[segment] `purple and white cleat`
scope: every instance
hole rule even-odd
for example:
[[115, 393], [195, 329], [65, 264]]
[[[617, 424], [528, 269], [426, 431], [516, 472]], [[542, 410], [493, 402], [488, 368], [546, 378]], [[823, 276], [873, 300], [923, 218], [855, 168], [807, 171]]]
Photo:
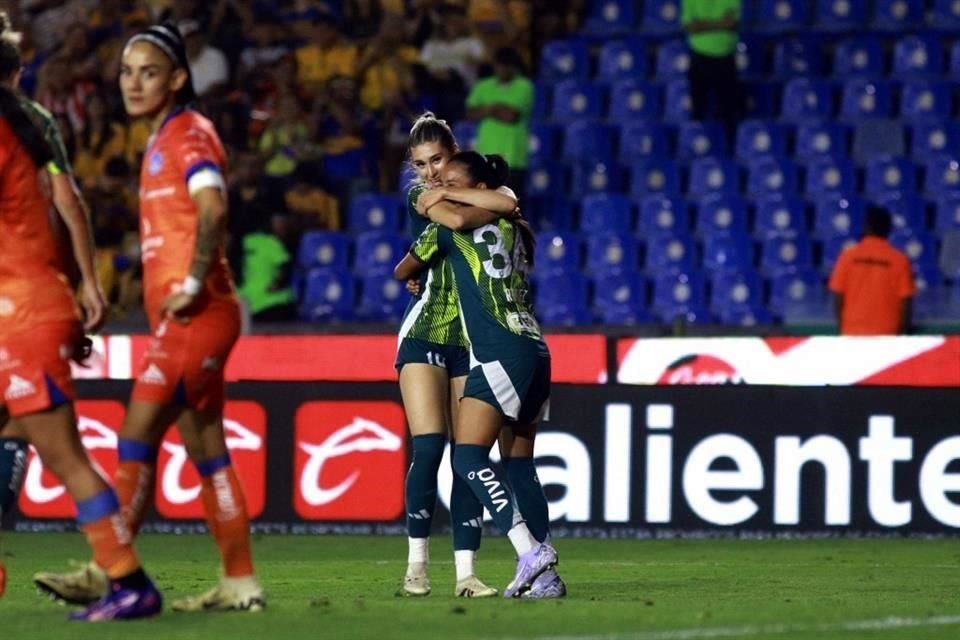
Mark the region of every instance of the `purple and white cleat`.
[[113, 584], [107, 595], [84, 610], [71, 614], [69, 619], [74, 621], [99, 622], [113, 620], [127, 620], [151, 617], [159, 614], [162, 609], [162, 595], [151, 582], [146, 587], [136, 588], [125, 588]]
[[555, 569], [551, 567], [546, 570], [535, 579], [529, 589], [519, 595], [523, 599], [554, 599], [566, 597], [567, 592], [566, 585]]
[[532, 583], [545, 571], [558, 563], [558, 556], [556, 550], [550, 545], [546, 543], [541, 543], [519, 558], [515, 577], [508, 585], [504, 591], [504, 598], [511, 598], [516, 597], [531, 587]]

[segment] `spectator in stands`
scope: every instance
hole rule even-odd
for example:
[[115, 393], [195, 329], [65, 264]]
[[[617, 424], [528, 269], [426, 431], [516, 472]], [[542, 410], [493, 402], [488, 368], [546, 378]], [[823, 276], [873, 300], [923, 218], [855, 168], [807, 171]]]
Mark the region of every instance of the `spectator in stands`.
[[501, 48], [494, 54], [494, 76], [479, 80], [474, 86], [467, 99], [467, 118], [479, 122], [475, 147], [482, 154], [498, 154], [504, 157], [511, 168], [511, 177], [508, 184], [518, 196], [522, 206], [528, 163], [529, 131], [530, 117], [533, 104], [533, 83], [522, 74], [523, 66], [520, 57], [513, 49]]
[[687, 34], [691, 52], [688, 74], [692, 107], [693, 120], [717, 119], [726, 127], [729, 143], [733, 142], [737, 124], [743, 113], [743, 95], [739, 83], [735, 56], [741, 11], [741, 0], [682, 0], [682, 23]]
[[296, 169], [298, 162], [307, 158], [310, 152], [311, 132], [307, 124], [305, 115], [296, 96], [288, 93], [279, 96], [276, 110], [259, 140], [258, 149], [264, 161], [267, 175], [274, 177], [289, 176]]
[[81, 130], [87, 117], [85, 107], [86, 99], [96, 88], [92, 82], [83, 80], [74, 82], [71, 73], [71, 61], [61, 55], [57, 55], [48, 59], [41, 70], [37, 92], [36, 99], [42, 106], [55, 115], [64, 114], [68, 119], [74, 131]]
[[98, 90], [88, 96], [86, 103], [87, 119], [83, 127], [77, 132], [74, 171], [84, 188], [91, 188], [105, 172], [108, 161], [115, 156], [124, 156], [126, 148], [125, 131], [123, 125], [112, 118], [105, 96]]
[[438, 111], [452, 121], [461, 120], [463, 113], [463, 107], [468, 91], [476, 82], [478, 65], [486, 60], [486, 51], [482, 40], [474, 33], [462, 7], [447, 5], [440, 10], [443, 19], [421, 49], [419, 58], [430, 74], [435, 84], [435, 92], [438, 98]]
[[358, 63], [358, 75], [361, 79], [360, 100], [366, 108], [374, 112], [382, 110], [385, 103], [395, 99], [399, 95], [412, 89], [414, 81], [411, 65], [417, 60], [418, 53], [416, 48], [406, 42], [404, 29], [401, 21], [397, 19], [388, 19], [383, 21], [380, 31], [365, 47]]
[[[385, 15], [384, 9], [380, 0], [344, 0], [342, 7], [342, 15], [346, 36], [351, 40], [359, 44], [364, 44], [378, 33]], [[399, 19], [398, 15], [391, 15], [390, 19]]]
[[317, 12], [310, 20], [300, 20], [295, 25], [295, 34], [307, 43], [295, 50], [297, 65], [297, 82], [309, 91], [321, 91], [329, 77], [337, 74], [351, 76], [357, 73], [358, 54], [356, 46], [344, 40], [338, 31], [335, 19], [331, 14]]
[[184, 41], [195, 92], [202, 101], [208, 101], [220, 97], [225, 93], [230, 77], [230, 68], [226, 57], [223, 52], [207, 43], [206, 35], [202, 31], [198, 22], [194, 20], [186, 20], [178, 23], [178, 28]]
[[291, 284], [293, 263], [291, 253], [280, 238], [286, 234], [286, 216], [272, 215], [260, 224], [260, 228], [243, 236], [243, 279], [239, 292], [248, 305], [253, 322], [272, 322], [293, 320], [296, 316], [295, 294]]
[[58, 51], [58, 55], [70, 61], [70, 69], [72, 77], [75, 81], [82, 80], [96, 81], [99, 77], [100, 60], [90, 42], [90, 36], [84, 23], [77, 22], [70, 25], [65, 33], [63, 42]]
[[839, 257], [829, 281], [829, 288], [834, 294], [836, 315], [841, 335], [886, 335], [907, 333], [910, 328], [912, 300], [914, 285], [910, 262], [906, 255], [893, 247], [887, 240], [892, 228], [891, 216], [886, 210], [872, 206], [866, 214], [864, 238], [857, 245], [846, 250]]
[[300, 165], [292, 177], [292, 185], [284, 195], [284, 203], [287, 210], [291, 215], [291, 230], [297, 236], [308, 230], [337, 230], [341, 229], [340, 214], [340, 207], [337, 199], [317, 185], [317, 172], [311, 164]]
[[375, 188], [379, 170], [378, 164], [379, 134], [377, 123], [371, 114], [358, 103], [358, 90], [356, 81], [351, 77], [336, 75], [329, 80], [326, 92], [318, 95], [315, 101], [313, 119], [317, 126], [315, 138], [322, 148], [326, 168], [336, 165], [338, 156], [356, 156], [359, 152], [362, 165], [358, 175], [354, 171], [354, 176], [369, 178]]
[[270, 19], [263, 19], [253, 23], [248, 33], [249, 39], [239, 55], [238, 83], [242, 86], [269, 73], [270, 68], [282, 58], [289, 53], [289, 49], [280, 38], [279, 25]]

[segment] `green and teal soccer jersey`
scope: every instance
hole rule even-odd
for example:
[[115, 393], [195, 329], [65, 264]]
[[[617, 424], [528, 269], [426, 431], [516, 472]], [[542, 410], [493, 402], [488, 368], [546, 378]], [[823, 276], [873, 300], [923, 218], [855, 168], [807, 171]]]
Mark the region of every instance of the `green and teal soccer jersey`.
[[40, 128], [53, 154], [53, 159], [48, 163], [47, 168], [52, 175], [58, 175], [62, 173], [73, 173], [67, 151], [52, 114], [35, 101], [24, 98], [20, 102], [26, 109], [28, 115], [36, 126]]
[[410, 252], [424, 263], [432, 263], [441, 258], [452, 267], [460, 304], [460, 314], [470, 351], [471, 370], [466, 384], [465, 395], [490, 402], [508, 418], [522, 422], [533, 422], [544, 414], [549, 396], [550, 356], [530, 304], [527, 256], [517, 226], [505, 218], [466, 232], [455, 232], [435, 224], [428, 225]]

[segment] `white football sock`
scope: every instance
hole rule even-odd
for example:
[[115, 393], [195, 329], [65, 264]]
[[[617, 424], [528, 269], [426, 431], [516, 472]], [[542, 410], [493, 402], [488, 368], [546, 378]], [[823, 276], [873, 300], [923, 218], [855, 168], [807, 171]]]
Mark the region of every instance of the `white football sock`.
[[426, 564], [429, 562], [429, 538], [408, 538], [408, 563], [411, 564], [417, 563]]
[[532, 535], [524, 522], [521, 522], [510, 529], [507, 535], [514, 547], [518, 555], [521, 556], [531, 550], [538, 544], [536, 540]]
[[455, 559], [456, 581], [460, 581], [475, 574], [475, 562], [476, 552], [472, 550], [454, 550]]

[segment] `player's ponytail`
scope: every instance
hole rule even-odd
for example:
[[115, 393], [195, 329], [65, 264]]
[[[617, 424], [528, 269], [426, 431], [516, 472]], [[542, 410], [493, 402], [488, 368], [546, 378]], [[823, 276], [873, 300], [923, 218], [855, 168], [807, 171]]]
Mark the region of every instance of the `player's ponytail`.
[[35, 125], [23, 107], [13, 85], [13, 81], [22, 64], [19, 48], [20, 34], [12, 30], [12, 24], [6, 12], [0, 12], [0, 117], [7, 121], [16, 137], [25, 148], [38, 168], [44, 167], [53, 157], [51, 150], [43, 134]]
[[501, 155], [495, 154], [485, 155], [485, 159], [488, 166], [488, 179], [487, 184], [488, 188], [495, 189], [506, 184], [509, 178], [510, 172], [509, 164]]
[[417, 146], [428, 143], [439, 143], [441, 147], [452, 154], [457, 150], [456, 140], [448, 123], [444, 120], [438, 119], [431, 111], [426, 111], [415, 121], [410, 130], [408, 138], [408, 148], [412, 149]]

